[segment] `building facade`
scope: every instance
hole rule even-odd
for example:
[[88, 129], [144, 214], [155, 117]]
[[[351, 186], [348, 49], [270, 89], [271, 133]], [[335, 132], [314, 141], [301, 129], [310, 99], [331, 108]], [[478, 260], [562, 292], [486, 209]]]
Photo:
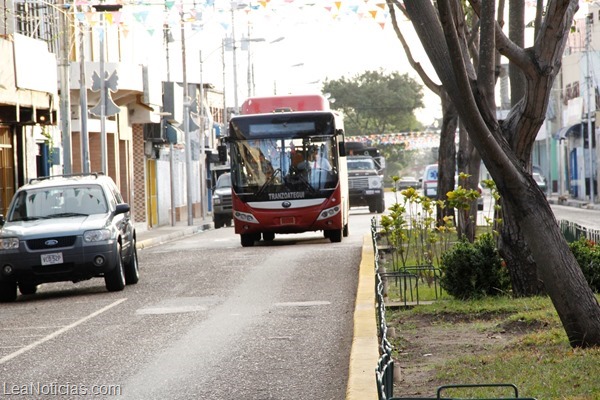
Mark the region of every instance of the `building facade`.
[[[164, 37], [143, 29], [133, 29], [123, 23], [124, 11], [120, 5], [94, 5], [82, 2], [69, 6], [61, 3], [8, 1], [0, 5], [0, 13], [7, 18], [0, 19], [0, 122], [0, 213], [5, 213], [16, 188], [35, 177], [61, 174], [102, 172], [110, 176], [118, 185], [126, 201], [130, 203], [137, 230], [183, 221], [191, 210], [193, 218], [201, 216], [211, 209], [208, 203], [210, 183], [200, 178], [209, 176], [210, 158], [222, 125], [223, 94], [205, 83], [201, 91], [199, 83], [187, 82], [188, 105], [184, 99], [183, 82], [172, 82], [168, 70]], [[188, 128], [184, 129], [184, 110], [189, 110]], [[172, 126], [177, 134], [168, 136], [166, 126]], [[204, 142], [200, 144], [201, 124]]]

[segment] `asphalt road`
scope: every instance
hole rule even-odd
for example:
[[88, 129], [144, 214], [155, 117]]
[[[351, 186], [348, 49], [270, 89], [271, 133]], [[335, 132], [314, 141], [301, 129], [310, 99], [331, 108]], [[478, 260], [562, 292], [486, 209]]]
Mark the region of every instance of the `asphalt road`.
[[272, 244], [259, 243], [256, 247], [242, 248], [232, 228], [214, 230], [139, 251], [141, 278], [137, 285], [127, 286], [123, 292], [107, 293], [101, 278], [75, 284], [63, 283], [41, 285], [36, 295], [20, 296], [14, 304], [0, 304], [0, 398], [35, 398], [204, 399], [304, 399], [341, 399], [345, 397], [358, 267], [364, 235], [369, 233], [370, 214], [366, 208], [352, 211], [349, 238], [334, 244], [323, 238], [321, 232], [278, 236]]

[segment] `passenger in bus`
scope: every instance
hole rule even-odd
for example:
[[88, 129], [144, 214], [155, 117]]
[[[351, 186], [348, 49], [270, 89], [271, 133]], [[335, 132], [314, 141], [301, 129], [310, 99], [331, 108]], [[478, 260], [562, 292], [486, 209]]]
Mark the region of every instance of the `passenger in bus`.
[[322, 169], [327, 171], [331, 171], [332, 169], [330, 162], [324, 157], [323, 158], [322, 154], [318, 151], [314, 153], [313, 161], [311, 165], [312, 169]]
[[259, 156], [259, 160], [262, 172], [268, 178], [269, 178], [273, 175], [274, 171], [274, 169], [271, 163], [265, 156], [261, 151]]

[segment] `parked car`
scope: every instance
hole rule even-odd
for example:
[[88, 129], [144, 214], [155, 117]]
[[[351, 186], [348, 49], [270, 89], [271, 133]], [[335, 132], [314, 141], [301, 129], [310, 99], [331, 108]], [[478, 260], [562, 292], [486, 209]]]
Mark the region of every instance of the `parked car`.
[[545, 193], [547, 192], [547, 184], [545, 178], [540, 173], [534, 172], [533, 171], [532, 175], [534, 179], [542, 191]]
[[411, 187], [417, 189], [420, 187], [419, 181], [418, 179], [414, 177], [409, 176], [407, 177], [403, 177], [399, 179], [396, 183], [396, 189], [401, 190], [403, 190]]
[[224, 173], [219, 176], [212, 196], [213, 206], [213, 221], [215, 229], [218, 229], [226, 225], [231, 227], [233, 216], [231, 178], [230, 173]]
[[17, 286], [21, 294], [34, 294], [39, 284], [63, 281], [77, 282], [103, 276], [108, 291], [122, 291], [126, 284], [136, 284], [139, 279], [139, 268], [136, 247], [136, 233], [130, 217], [130, 207], [123, 199], [114, 181], [103, 174], [93, 173], [38, 178], [19, 188], [13, 197], [6, 218], [0, 214], [0, 302], [14, 301], [17, 296]]

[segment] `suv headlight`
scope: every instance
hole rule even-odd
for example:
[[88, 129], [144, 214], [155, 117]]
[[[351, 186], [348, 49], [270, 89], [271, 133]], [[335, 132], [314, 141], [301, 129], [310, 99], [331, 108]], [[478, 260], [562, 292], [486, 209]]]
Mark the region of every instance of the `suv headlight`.
[[19, 248], [19, 239], [17, 238], [4, 238], [0, 239], [0, 250], [4, 250], [17, 249]]
[[92, 242], [105, 241], [110, 239], [111, 235], [110, 230], [106, 229], [103, 229], [99, 230], [92, 230], [84, 232], [83, 237], [84, 241], [87, 242]]
[[382, 187], [382, 178], [379, 176], [372, 176], [374, 177], [369, 177], [369, 189], [378, 189]]
[[216, 196], [212, 198], [214, 206], [215, 205], [220, 205], [221, 201], [221, 198], [217, 196]]

